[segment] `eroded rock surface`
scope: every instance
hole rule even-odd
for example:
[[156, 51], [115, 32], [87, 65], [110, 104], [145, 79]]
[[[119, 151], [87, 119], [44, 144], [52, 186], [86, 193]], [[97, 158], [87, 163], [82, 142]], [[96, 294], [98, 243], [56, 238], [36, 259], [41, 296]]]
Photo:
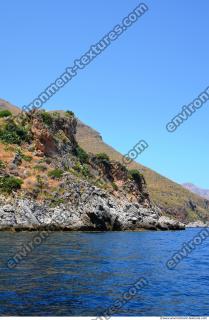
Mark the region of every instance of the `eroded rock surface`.
[[[96, 187], [89, 186], [87, 182], [81, 186], [77, 185], [77, 189], [72, 197], [68, 192], [62, 196], [69, 203], [61, 204], [52, 209], [46, 201], [41, 203], [34, 200], [28, 199], [10, 198], [0, 197], [0, 230], [22, 230], [26, 229], [30, 230], [45, 229], [50, 228], [66, 230], [78, 230], [101, 231], [115, 230], [119, 231], [148, 229], [149, 230], [173, 230], [184, 229], [184, 225], [174, 220], [161, 216], [159, 210], [154, 207], [147, 208], [137, 203], [131, 203], [126, 200], [116, 199], [103, 190]], [[82, 187], [83, 191], [81, 195], [80, 191]]]
[[104, 153], [94, 155], [86, 153], [78, 144], [76, 140], [76, 129], [77, 121], [72, 112], [68, 111], [61, 114], [57, 112], [51, 113], [33, 110], [29, 113], [23, 114], [19, 121], [11, 119], [4, 119], [4, 126], [10, 128], [9, 134], [4, 135], [8, 138], [16, 131], [12, 139], [18, 139], [19, 146], [13, 146], [5, 150], [4, 146], [0, 147], [3, 155], [0, 170], [0, 230], [22, 230], [26, 229], [31, 230], [51, 228], [69, 230], [98, 230], [102, 231], [115, 230], [138, 230], [142, 229], [157, 230], [170, 230], [183, 229], [184, 225], [173, 220], [163, 217], [161, 211], [153, 203], [147, 190], [146, 182], [141, 172], [136, 170], [132, 172], [119, 162], [113, 161]]

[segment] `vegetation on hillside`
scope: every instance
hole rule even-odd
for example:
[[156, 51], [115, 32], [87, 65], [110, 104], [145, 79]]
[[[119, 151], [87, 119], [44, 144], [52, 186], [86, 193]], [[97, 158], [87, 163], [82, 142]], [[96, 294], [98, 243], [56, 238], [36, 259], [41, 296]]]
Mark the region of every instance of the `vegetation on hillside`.
[[[11, 119], [10, 113], [6, 113], [1, 110], [0, 117], [0, 153], [2, 158], [0, 164], [0, 170], [5, 172], [5, 169], [14, 157], [17, 145], [23, 149], [21, 156], [23, 163], [18, 169], [19, 177], [14, 177], [14, 179], [20, 179], [21, 183], [16, 182], [15, 184], [14, 180], [9, 179], [9, 184], [13, 187], [9, 190], [19, 190], [21, 187], [26, 190], [30, 190], [33, 188], [38, 172], [40, 176], [39, 181], [49, 183], [49, 193], [52, 188], [57, 188], [58, 183], [64, 177], [63, 173], [67, 170], [75, 175], [89, 179], [95, 174], [91, 167], [91, 158], [90, 153], [94, 154], [95, 159], [100, 163], [106, 163], [110, 164], [113, 159], [122, 163], [123, 156], [115, 150], [102, 141], [100, 135], [88, 127], [83, 126], [77, 127], [77, 138], [79, 145], [73, 151], [73, 157], [75, 157], [70, 168], [58, 168], [60, 164], [57, 158], [57, 164], [50, 163], [50, 159], [41, 159], [36, 155], [34, 155], [36, 151], [33, 144], [30, 128], [27, 123], [27, 119], [18, 123]], [[134, 180], [140, 179], [141, 174], [145, 177], [151, 197], [155, 204], [161, 208], [164, 214], [175, 217], [182, 221], [206, 220], [209, 221], [209, 202], [186, 190], [179, 185], [165, 178], [153, 171], [133, 161], [128, 167], [130, 177]], [[41, 118], [46, 127], [50, 128], [55, 118], [62, 116], [57, 112], [52, 113], [40, 110]], [[72, 111], [62, 112], [64, 117], [70, 121], [74, 114]], [[117, 190], [118, 186], [114, 182], [110, 183], [112, 189]], [[30, 151], [29, 153], [26, 144], [30, 145]], [[103, 185], [107, 182], [101, 181], [100, 185]], [[41, 164], [43, 160], [49, 163]], [[1, 186], [3, 180], [1, 176]], [[56, 170], [62, 170], [62, 173]], [[1, 187], [0, 191], [4, 192]], [[43, 193], [43, 188], [40, 188]], [[14, 147], [14, 150], [10, 149]]]
[[48, 112], [44, 111], [41, 111], [40, 113], [42, 120], [44, 123], [45, 124], [50, 127], [52, 125], [53, 121], [53, 115]]
[[0, 177], [0, 191], [4, 192], [5, 193], [11, 193], [12, 191], [16, 191], [21, 188], [21, 186], [23, 182], [22, 180], [16, 177], [12, 176], [3, 176], [5, 177]]
[[50, 171], [49, 170], [48, 176], [54, 179], [60, 179], [62, 177], [63, 173], [64, 173], [62, 169], [56, 168], [54, 169]]
[[89, 156], [87, 152], [79, 146], [77, 146], [75, 150], [75, 154], [77, 158], [78, 156], [79, 161], [82, 163], [88, 163], [89, 159]]
[[0, 127], [0, 140], [6, 143], [11, 144], [15, 144], [19, 145], [24, 142], [29, 141], [30, 138], [28, 129], [27, 128], [20, 125], [17, 125], [13, 120], [9, 120], [2, 125]]
[[4, 161], [0, 160], [0, 170], [3, 169], [5, 169], [6, 166]]
[[74, 117], [75, 116], [74, 112], [67, 110], [66, 113], [67, 116]]
[[0, 118], [2, 118], [7, 117], [12, 115], [12, 113], [8, 110], [0, 110]]
[[129, 174], [132, 179], [138, 182], [141, 180], [141, 175], [139, 171], [135, 169], [131, 169], [133, 170], [129, 170]]
[[109, 156], [105, 153], [104, 152], [102, 153], [97, 153], [96, 156], [97, 159], [103, 162], [109, 162], [110, 160]]
[[[134, 161], [127, 166], [129, 170], [138, 170], [145, 178], [149, 192], [154, 203], [161, 208], [163, 213], [170, 217], [176, 218], [183, 222], [199, 220], [205, 221], [209, 221], [209, 202], [185, 189], [180, 185], [164, 177], [152, 170]], [[108, 155], [110, 159], [123, 163], [123, 155], [118, 152], [110, 146], [103, 142], [99, 133], [84, 124], [80, 124], [77, 129], [77, 140], [83, 149], [95, 155], [99, 153], [104, 153]], [[192, 207], [192, 202], [196, 207]]]

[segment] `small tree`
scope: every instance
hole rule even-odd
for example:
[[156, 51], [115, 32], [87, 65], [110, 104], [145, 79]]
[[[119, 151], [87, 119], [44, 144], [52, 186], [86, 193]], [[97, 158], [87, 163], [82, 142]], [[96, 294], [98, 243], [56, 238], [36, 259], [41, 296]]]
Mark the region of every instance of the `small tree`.
[[102, 161], [104, 161], [109, 162], [110, 160], [109, 156], [105, 153], [98, 153], [97, 155], [96, 153], [96, 158]]
[[135, 169], [131, 169], [133, 170], [129, 170], [129, 174], [131, 179], [135, 180], [136, 182], [140, 182], [141, 178], [141, 175], [139, 171]]

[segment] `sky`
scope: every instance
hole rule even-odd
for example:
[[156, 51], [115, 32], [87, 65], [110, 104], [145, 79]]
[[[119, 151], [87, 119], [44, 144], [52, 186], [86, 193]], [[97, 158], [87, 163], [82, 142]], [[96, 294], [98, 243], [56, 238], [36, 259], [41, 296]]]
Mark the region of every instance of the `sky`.
[[[145, 3], [150, 9], [141, 17], [104, 51], [44, 105], [45, 109], [58, 109], [73, 110], [78, 118], [101, 133], [103, 140], [125, 154], [143, 138], [150, 146], [137, 158], [138, 162], [179, 183], [190, 182], [204, 188], [209, 188], [209, 149], [208, 145], [209, 127], [208, 122], [209, 114], [208, 102], [173, 133], [166, 132], [166, 124], [181, 111], [182, 106], [190, 104], [209, 84], [209, 65], [208, 61], [209, 51], [208, 33], [209, 27], [209, 0], [194, 1], [188, 0], [150, 0]], [[121, 1], [117, 0], [61, 0], [57, 1], [43, 0], [30, 1], [26, 0], [0, 0], [0, 37], [1, 41], [0, 62], [0, 97], [18, 106], [28, 105], [33, 100], [68, 67], [72, 65], [75, 59], [79, 58], [127, 16], [140, 3], [134, 0]]]

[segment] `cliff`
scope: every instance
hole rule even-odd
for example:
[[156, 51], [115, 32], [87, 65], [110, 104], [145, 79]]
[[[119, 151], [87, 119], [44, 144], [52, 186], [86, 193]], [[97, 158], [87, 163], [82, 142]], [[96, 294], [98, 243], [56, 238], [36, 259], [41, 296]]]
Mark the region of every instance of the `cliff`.
[[0, 230], [32, 230], [50, 228], [58, 230], [129, 230], [150, 229], [154, 230], [183, 229], [184, 225], [176, 221], [163, 217], [160, 209], [151, 202], [144, 177], [138, 170], [129, 170], [119, 162], [113, 160], [104, 152], [94, 154], [84, 151], [79, 145], [76, 138], [77, 120], [72, 111], [62, 112], [48, 112], [35, 110], [29, 113], [20, 114], [15, 117], [11, 114], [4, 112], [0, 114]]
[[[126, 166], [131, 170], [139, 170], [143, 175], [146, 181], [148, 191], [152, 200], [161, 210], [168, 217], [176, 219], [186, 224], [191, 222], [200, 221], [203, 223], [209, 224], [209, 199], [204, 199], [200, 196], [186, 189], [179, 184], [176, 183], [167, 178], [135, 161]], [[123, 158], [123, 155], [103, 141], [100, 134], [95, 130], [80, 121], [78, 123], [76, 137], [78, 142], [83, 149], [94, 154], [101, 152], [105, 152], [110, 158], [116, 161], [122, 162]], [[137, 162], [140, 158], [140, 155], [137, 160]]]

